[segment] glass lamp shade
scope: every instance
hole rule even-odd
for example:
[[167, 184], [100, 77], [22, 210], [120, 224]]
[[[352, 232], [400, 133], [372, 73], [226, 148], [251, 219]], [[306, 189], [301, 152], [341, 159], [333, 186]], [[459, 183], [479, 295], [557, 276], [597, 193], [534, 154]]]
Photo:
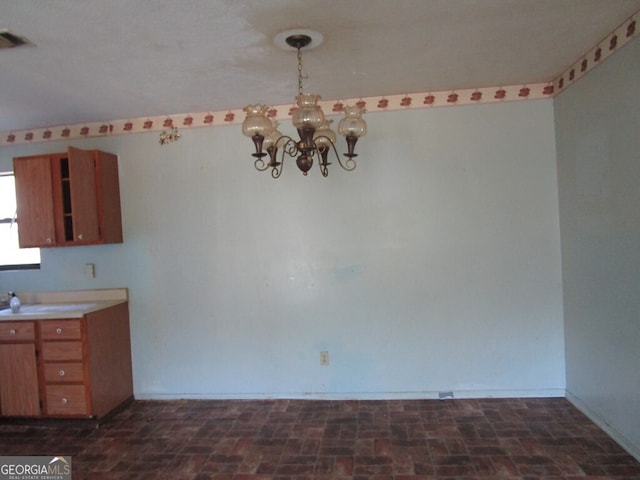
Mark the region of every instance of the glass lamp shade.
[[275, 143], [284, 135], [278, 130], [279, 122], [275, 120], [271, 121], [272, 125], [272, 132], [264, 139], [263, 144], [263, 149], [266, 150], [271, 147], [277, 147], [279, 146]]
[[246, 113], [246, 117], [243, 122], [242, 127], [243, 134], [249, 137], [254, 137], [255, 135], [259, 135], [263, 137], [266, 137], [272, 133], [273, 129], [272, 122], [266, 116], [268, 106], [259, 104], [257, 105], [248, 105], [242, 110]]
[[366, 123], [362, 118], [362, 114], [366, 112], [363, 108], [356, 105], [356, 106], [344, 106], [345, 117], [339, 122], [338, 128], [338, 132], [345, 137], [352, 135], [356, 137], [361, 137], [367, 134], [367, 127]]
[[318, 148], [322, 149], [331, 148], [331, 144], [335, 144], [336, 140], [336, 136], [335, 132], [331, 130], [330, 126], [333, 121], [329, 119], [325, 119], [320, 126], [316, 130], [314, 136], [314, 141]]
[[298, 129], [305, 127], [319, 128], [322, 124], [324, 120], [324, 115], [320, 107], [317, 103], [321, 96], [314, 94], [304, 94], [296, 96], [296, 98], [298, 107], [293, 114], [292, 119], [293, 125]]

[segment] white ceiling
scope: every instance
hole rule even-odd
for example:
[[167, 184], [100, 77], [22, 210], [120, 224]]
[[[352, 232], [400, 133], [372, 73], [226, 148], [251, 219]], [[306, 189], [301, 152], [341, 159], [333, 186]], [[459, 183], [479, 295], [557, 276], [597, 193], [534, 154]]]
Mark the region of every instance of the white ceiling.
[[285, 51], [274, 45], [273, 38], [281, 31], [299, 27], [317, 30], [325, 36], [322, 45], [304, 54], [304, 64], [309, 76], [304, 88], [328, 100], [552, 81], [579, 58], [640, 9], [640, 0], [205, 0], [0, 0], [0, 28], [30, 40], [35, 46], [0, 50], [0, 131], [215, 110], [237, 109], [249, 103], [290, 104], [297, 92], [296, 51]]

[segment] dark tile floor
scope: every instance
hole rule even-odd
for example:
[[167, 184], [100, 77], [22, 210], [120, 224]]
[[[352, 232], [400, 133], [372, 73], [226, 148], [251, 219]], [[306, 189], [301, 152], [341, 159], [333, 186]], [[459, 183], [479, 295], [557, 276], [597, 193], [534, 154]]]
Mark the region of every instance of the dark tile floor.
[[640, 479], [640, 464], [563, 398], [537, 399], [342, 401], [284, 400], [234, 401], [137, 401], [97, 429], [0, 425], [0, 455], [72, 455], [73, 480], [150, 479], [231, 480], [288, 479], [461, 480], [518, 479], [571, 480]]

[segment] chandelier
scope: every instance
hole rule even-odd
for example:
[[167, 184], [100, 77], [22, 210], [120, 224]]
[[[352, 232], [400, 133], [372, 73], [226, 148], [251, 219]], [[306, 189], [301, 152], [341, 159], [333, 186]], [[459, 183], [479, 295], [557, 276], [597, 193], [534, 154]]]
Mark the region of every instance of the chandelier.
[[328, 173], [330, 151], [334, 154], [341, 168], [348, 172], [357, 168], [354, 158], [358, 155], [354, 153], [357, 140], [366, 134], [367, 126], [362, 117], [365, 109], [357, 105], [344, 107], [345, 117], [341, 119], [338, 125], [338, 132], [345, 137], [347, 145], [347, 153], [342, 154], [347, 158], [343, 161], [335, 148], [336, 134], [330, 127], [333, 120], [326, 119], [321, 107], [317, 104], [321, 97], [315, 94], [305, 94], [303, 90], [303, 71], [301, 50], [312, 42], [312, 37], [304, 33], [294, 33], [285, 38], [286, 44], [297, 50], [298, 68], [298, 93], [296, 97], [297, 107], [292, 114], [292, 122], [300, 138], [296, 140], [278, 131], [279, 122], [267, 118], [268, 106], [260, 104], [246, 106], [243, 110], [246, 114], [242, 127], [243, 134], [251, 138], [255, 146], [254, 161], [255, 168], [260, 171], [271, 169], [271, 177], [280, 178], [286, 157], [296, 158], [296, 164], [306, 177], [316, 158], [321, 172], [325, 178]]

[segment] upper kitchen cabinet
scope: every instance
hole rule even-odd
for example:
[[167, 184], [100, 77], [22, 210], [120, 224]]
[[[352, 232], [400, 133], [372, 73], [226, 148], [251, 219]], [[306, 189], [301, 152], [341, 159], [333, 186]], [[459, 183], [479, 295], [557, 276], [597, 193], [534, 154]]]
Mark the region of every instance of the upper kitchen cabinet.
[[123, 242], [117, 156], [97, 150], [87, 151], [70, 147], [66, 153], [61, 153], [13, 158], [16, 187], [19, 242], [21, 248], [90, 245]]

